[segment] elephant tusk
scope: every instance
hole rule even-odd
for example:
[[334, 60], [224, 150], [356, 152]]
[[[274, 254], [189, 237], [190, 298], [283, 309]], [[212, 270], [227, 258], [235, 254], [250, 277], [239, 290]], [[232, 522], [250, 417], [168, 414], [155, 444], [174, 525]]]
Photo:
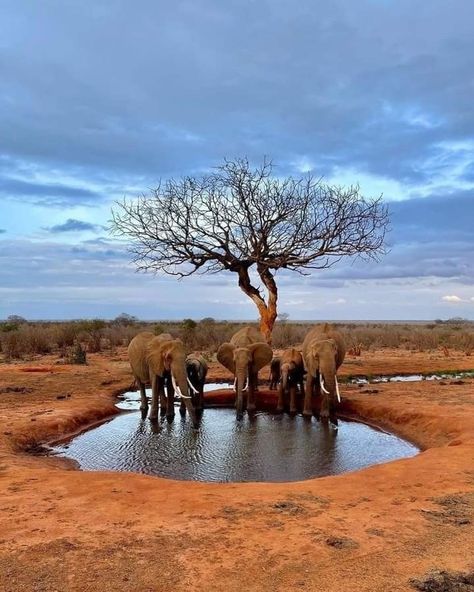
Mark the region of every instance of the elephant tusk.
[[326, 394], [330, 394], [328, 390], [325, 388], [324, 384], [324, 380], [321, 374], [320, 377], [320, 384], [322, 392]]
[[233, 389], [236, 390], [237, 382], [237, 378], [235, 378], [234, 381], [233, 385]]
[[187, 377], [187, 381], [189, 386], [195, 394], [198, 394], [199, 391], [196, 389], [189, 378], [190, 377]]
[[179, 398], [187, 399], [191, 399], [193, 397], [185, 395], [184, 395], [181, 390], [177, 383], [173, 374], [171, 374], [171, 378], [173, 387], [176, 393]]
[[339, 391], [339, 387], [337, 379], [337, 375], [335, 378], [335, 382], [337, 398], [339, 403], [341, 402], [340, 392]]
[[243, 388], [242, 391], [246, 391], [248, 388], [248, 377], [247, 377]]

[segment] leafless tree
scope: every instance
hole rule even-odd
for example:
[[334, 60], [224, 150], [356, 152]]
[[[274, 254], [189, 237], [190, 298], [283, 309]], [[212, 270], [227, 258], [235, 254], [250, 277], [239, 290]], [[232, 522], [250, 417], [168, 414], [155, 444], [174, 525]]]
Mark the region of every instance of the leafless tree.
[[[119, 202], [112, 213], [112, 229], [115, 234], [131, 239], [129, 248], [138, 271], [164, 272], [181, 278], [196, 273], [215, 273], [226, 271], [236, 273], [241, 290], [254, 301], [259, 311], [261, 331], [269, 342], [277, 314], [277, 287], [274, 274], [281, 268], [307, 274], [312, 270], [328, 268], [344, 257], [356, 256], [377, 259], [384, 251], [384, 238], [388, 222], [388, 212], [380, 197], [372, 200], [363, 197], [358, 186], [345, 187], [326, 185], [321, 179], [311, 176], [280, 178], [274, 175], [272, 163], [266, 160], [256, 168], [252, 168], [246, 158], [227, 161], [207, 175], [168, 180], [148, 195], [143, 195], [136, 200]], [[253, 266], [266, 290], [252, 282], [249, 272]]]

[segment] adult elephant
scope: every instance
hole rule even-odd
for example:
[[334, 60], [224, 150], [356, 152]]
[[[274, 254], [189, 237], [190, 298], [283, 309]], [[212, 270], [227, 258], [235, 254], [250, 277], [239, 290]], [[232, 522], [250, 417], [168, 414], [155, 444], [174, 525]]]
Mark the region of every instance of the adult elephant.
[[272, 349], [265, 341], [263, 335], [256, 329], [252, 327], [244, 327], [234, 334], [230, 341], [221, 345], [217, 351], [217, 360], [235, 376], [234, 386], [236, 391], [236, 410], [238, 419], [243, 418], [244, 404], [244, 392], [247, 391], [247, 411], [252, 412], [256, 409], [255, 394], [257, 386], [259, 370], [269, 363], [272, 358]]
[[[186, 369], [190, 387], [193, 392], [192, 399], [195, 410], [199, 413], [204, 409], [204, 387], [208, 370], [208, 366], [206, 361], [203, 356], [198, 353], [192, 353], [186, 359]], [[181, 413], [185, 412], [184, 402], [182, 402], [180, 410]]]
[[128, 355], [132, 370], [140, 390], [142, 412], [146, 415], [148, 404], [145, 390], [146, 384], [151, 384], [152, 390], [152, 397], [149, 418], [157, 421], [159, 405], [161, 406], [161, 415], [167, 414], [168, 419], [174, 417], [174, 392], [182, 398], [194, 425], [198, 424], [196, 413], [188, 390], [188, 380], [185, 361], [186, 357], [184, 346], [181, 340], [175, 339], [169, 334], [163, 334], [156, 336], [150, 332], [141, 332], [134, 337], [128, 346]]
[[300, 388], [301, 393], [304, 393], [304, 364], [302, 355], [300, 351], [292, 347], [284, 350], [280, 358], [280, 375], [279, 394], [277, 406], [277, 412], [283, 412], [289, 401], [289, 410], [291, 414], [297, 413], [297, 393]]
[[307, 372], [305, 393], [303, 415], [312, 417], [312, 397], [313, 393], [321, 397], [320, 415], [321, 421], [327, 423], [330, 419], [334, 424], [338, 424], [335, 413], [336, 406], [340, 399], [339, 389], [337, 379], [337, 371], [344, 359], [346, 350], [344, 340], [340, 333], [326, 323], [322, 326], [316, 326], [308, 332], [304, 340], [302, 353], [305, 367]]

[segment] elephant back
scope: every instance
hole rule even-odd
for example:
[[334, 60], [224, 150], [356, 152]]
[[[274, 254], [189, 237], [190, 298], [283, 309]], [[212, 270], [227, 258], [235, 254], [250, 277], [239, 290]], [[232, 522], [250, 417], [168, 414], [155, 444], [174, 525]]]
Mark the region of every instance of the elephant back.
[[230, 343], [236, 347], [243, 347], [256, 343], [266, 342], [264, 338], [260, 331], [254, 327], [248, 326], [241, 329], [234, 334], [230, 341]]
[[148, 382], [149, 376], [147, 357], [148, 344], [155, 338], [154, 334], [150, 332], [140, 332], [131, 341], [128, 347], [128, 357], [134, 376], [144, 383]]

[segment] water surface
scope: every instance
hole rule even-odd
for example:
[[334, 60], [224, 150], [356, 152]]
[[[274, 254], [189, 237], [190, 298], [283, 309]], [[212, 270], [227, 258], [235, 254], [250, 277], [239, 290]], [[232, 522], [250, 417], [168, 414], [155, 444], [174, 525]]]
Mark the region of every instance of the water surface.
[[223, 408], [205, 409], [199, 429], [194, 429], [188, 419], [183, 420], [178, 413], [172, 423], [164, 418], [155, 423], [142, 419], [139, 411], [132, 411], [139, 406], [139, 393], [126, 393], [119, 406], [130, 410], [53, 448], [54, 453], [77, 460], [83, 470], [106, 470], [129, 471], [176, 479], [219, 482], [260, 481], [292, 481], [337, 474], [400, 458], [413, 456], [418, 452], [417, 448], [404, 440], [360, 423], [340, 420], [338, 430], [299, 416], [278, 415], [261, 411], [252, 418], [246, 415], [242, 421], [236, 421], [235, 410]]

